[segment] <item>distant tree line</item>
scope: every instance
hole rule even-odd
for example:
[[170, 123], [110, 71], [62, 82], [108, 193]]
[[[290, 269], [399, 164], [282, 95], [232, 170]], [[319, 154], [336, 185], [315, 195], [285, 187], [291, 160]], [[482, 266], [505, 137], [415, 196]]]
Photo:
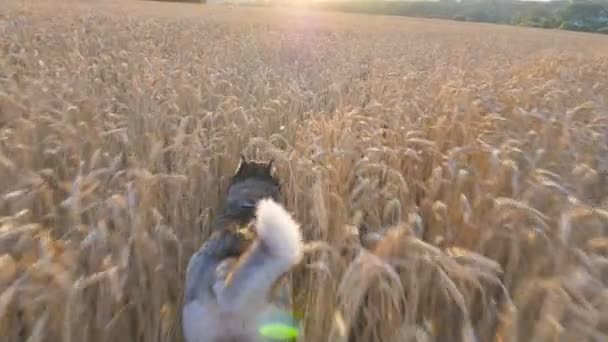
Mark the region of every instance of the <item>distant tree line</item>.
[[[361, 13], [447, 19], [462, 21], [481, 22], [516, 25], [552, 29], [560, 29], [608, 34], [608, 0], [565, 0], [543, 1], [497, 0], [445, 0], [431, 1], [427, 0], [410, 2], [404, 1], [370, 0], [353, 0], [349, 1], [331, 0], [322, 0], [318, 2], [308, 2], [288, 0], [251, 0], [251, 2], [243, 1], [238, 1], [240, 5], [261, 6], [284, 5], [305, 6], [309, 8], [324, 10]], [[194, 2], [206, 3], [206, 0], [157, 0], [161, 1]], [[228, 4], [233, 0], [223, 0]], [[221, 0], [215, 1], [221, 3]]]
[[167, 2], [176, 2], [193, 3], [206, 3], [206, 0], [148, 0], [150, 1]]
[[449, 19], [463, 21], [496, 23], [546, 28], [556, 28], [579, 31], [604, 33], [608, 35], [608, 0], [560, 0], [543, 2], [539, 1], [495, 0], [459, 0], [420, 1], [412, 2], [373, 0], [358, 0], [343, 2], [329, 0], [310, 5], [319, 9], [350, 12]]

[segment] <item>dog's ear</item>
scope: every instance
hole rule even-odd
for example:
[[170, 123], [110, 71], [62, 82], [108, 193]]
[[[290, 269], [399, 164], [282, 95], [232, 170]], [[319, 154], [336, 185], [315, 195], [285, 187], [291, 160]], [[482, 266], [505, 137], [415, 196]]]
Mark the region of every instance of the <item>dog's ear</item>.
[[277, 183], [280, 188], [281, 183], [277, 175], [277, 170], [274, 163], [275, 163], [275, 160], [274, 159], [270, 159], [270, 161], [266, 164], [266, 168], [267, 172]]
[[275, 168], [274, 167], [274, 159], [272, 159], [267, 163], [266, 168], [269, 175], [274, 176], [276, 172]]
[[240, 158], [239, 163], [235, 171], [233, 176], [236, 176], [240, 174], [247, 168], [248, 164], [247, 160], [246, 159], [242, 153], [240, 156]]
[[278, 188], [281, 189], [283, 184], [283, 183], [279, 178], [277, 175], [277, 169], [274, 164], [274, 159], [270, 159], [270, 160], [266, 165], [266, 171], [270, 177], [274, 180]]

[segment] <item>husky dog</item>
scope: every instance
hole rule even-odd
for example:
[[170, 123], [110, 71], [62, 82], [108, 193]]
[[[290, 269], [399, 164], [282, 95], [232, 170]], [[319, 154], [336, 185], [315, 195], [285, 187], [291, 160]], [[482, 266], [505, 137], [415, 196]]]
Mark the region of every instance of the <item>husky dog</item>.
[[197, 252], [191, 257], [186, 274], [184, 304], [182, 311], [183, 330], [186, 342], [252, 342], [271, 341], [260, 334], [260, 326], [281, 312], [282, 300], [276, 292], [288, 271], [301, 260], [303, 247], [300, 227], [278, 201], [280, 184], [272, 173], [272, 162], [264, 163], [248, 161], [241, 157], [241, 161], [230, 183], [224, 211], [214, 223], [212, 235]]

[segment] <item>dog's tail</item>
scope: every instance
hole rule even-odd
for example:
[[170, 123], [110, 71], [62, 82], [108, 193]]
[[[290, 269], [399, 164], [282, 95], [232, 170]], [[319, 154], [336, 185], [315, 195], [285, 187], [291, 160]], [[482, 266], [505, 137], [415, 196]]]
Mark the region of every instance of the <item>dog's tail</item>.
[[254, 312], [265, 304], [268, 299], [269, 294], [275, 282], [301, 260], [303, 252], [303, 243], [299, 225], [294, 221], [289, 213], [278, 203], [270, 199], [266, 199], [259, 202], [256, 211], [256, 227], [258, 238], [244, 254], [240, 256], [235, 267], [225, 280], [218, 284], [215, 289], [219, 304], [226, 310], [243, 312], [250, 310]]
[[277, 264], [286, 271], [300, 261], [303, 249], [302, 242], [302, 238], [299, 225], [294, 221], [289, 213], [279, 204], [270, 199], [267, 199], [260, 202], [257, 209], [257, 216], [256, 229], [261, 242], [267, 248], [269, 253], [274, 257]]

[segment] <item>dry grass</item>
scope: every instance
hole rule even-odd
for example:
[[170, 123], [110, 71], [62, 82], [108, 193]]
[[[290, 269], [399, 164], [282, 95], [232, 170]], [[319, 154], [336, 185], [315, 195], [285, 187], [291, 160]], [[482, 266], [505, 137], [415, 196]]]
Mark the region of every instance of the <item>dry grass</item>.
[[[305, 318], [305, 341], [341, 341], [349, 323], [357, 317], [360, 341], [606, 341], [608, 337], [608, 38], [593, 35], [474, 24], [320, 13], [281, 9], [234, 9], [150, 2], [3, 1], [0, 10], [0, 335], [6, 341], [181, 341], [179, 310], [186, 261], [205, 237], [227, 180], [241, 153], [260, 158], [274, 157], [285, 184], [286, 203], [303, 225], [306, 239], [325, 241], [332, 247], [312, 246], [305, 264], [295, 272], [296, 299]], [[376, 255], [361, 250], [347, 235], [357, 223], [373, 229], [392, 226], [390, 242], [380, 241]], [[361, 312], [356, 309], [365, 297], [368, 304]]]

